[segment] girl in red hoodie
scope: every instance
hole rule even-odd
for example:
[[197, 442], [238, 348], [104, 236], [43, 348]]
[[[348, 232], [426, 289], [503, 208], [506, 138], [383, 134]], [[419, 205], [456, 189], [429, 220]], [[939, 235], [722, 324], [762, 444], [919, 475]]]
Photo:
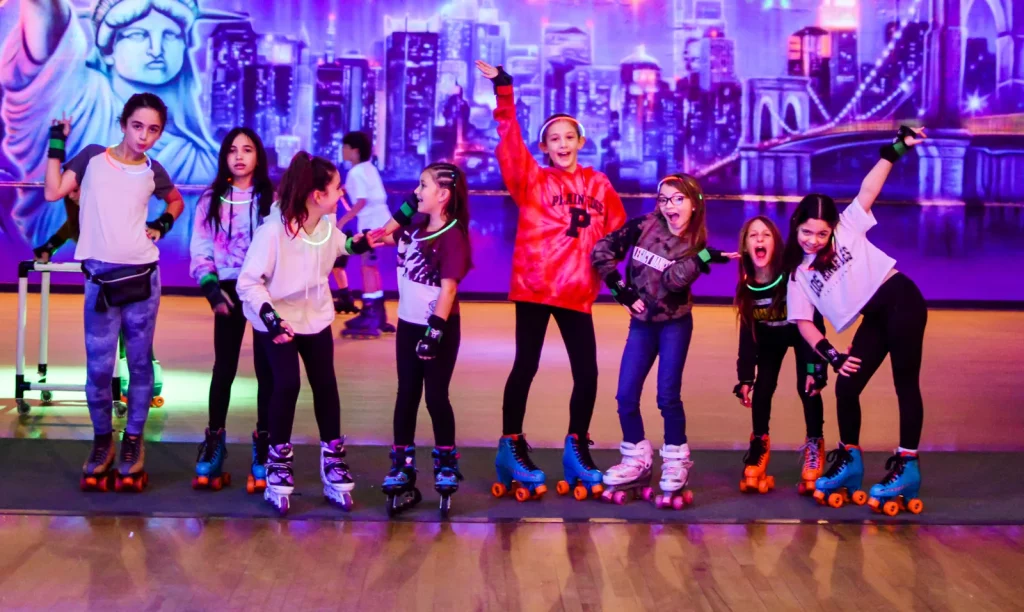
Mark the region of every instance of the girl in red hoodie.
[[502, 496], [515, 479], [527, 489], [516, 496], [521, 500], [544, 493], [545, 474], [530, 461], [527, 444], [522, 432], [528, 393], [538, 367], [549, 318], [555, 317], [569, 356], [574, 385], [570, 402], [570, 419], [563, 457], [566, 481], [559, 483], [559, 493], [566, 493], [570, 485], [580, 480], [577, 498], [601, 492], [601, 474], [590, 457], [588, 432], [597, 393], [596, 341], [591, 308], [598, 294], [600, 280], [591, 266], [590, 254], [599, 239], [623, 225], [626, 218], [622, 202], [606, 175], [594, 169], [578, 165], [576, 156], [585, 143], [584, 128], [574, 117], [561, 114], [550, 117], [538, 131], [540, 148], [549, 162], [544, 168], [531, 155], [518, 125], [511, 77], [502, 69], [477, 60], [477, 69], [493, 82], [497, 99], [496, 117], [500, 139], [496, 152], [504, 181], [519, 211], [509, 299], [516, 304], [516, 357], [503, 397], [503, 435], [500, 441], [496, 461], [498, 481], [492, 492]]

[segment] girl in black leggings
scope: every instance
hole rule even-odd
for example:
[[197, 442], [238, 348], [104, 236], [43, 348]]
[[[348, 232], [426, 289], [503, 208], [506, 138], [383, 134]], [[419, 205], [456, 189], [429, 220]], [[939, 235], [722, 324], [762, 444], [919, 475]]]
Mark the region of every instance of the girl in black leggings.
[[388, 511], [390, 515], [417, 501], [414, 439], [419, 405], [425, 388], [427, 408], [433, 424], [435, 447], [432, 454], [436, 490], [441, 494], [441, 513], [447, 515], [451, 495], [457, 491], [461, 475], [455, 443], [455, 419], [449, 396], [449, 388], [458, 355], [461, 336], [460, 310], [457, 295], [458, 285], [472, 267], [469, 234], [468, 189], [465, 174], [455, 165], [436, 162], [421, 173], [419, 185], [406, 203], [422, 215], [398, 231], [383, 238], [385, 244], [397, 244], [399, 301], [396, 352], [398, 387], [393, 423], [393, 443], [390, 453], [392, 464], [382, 486], [389, 499]]
[[325, 499], [347, 510], [351, 506], [354, 483], [345, 461], [344, 439], [340, 433], [340, 403], [334, 368], [333, 334], [331, 328], [335, 315], [328, 279], [337, 256], [367, 252], [370, 246], [363, 234], [349, 239], [335, 226], [335, 212], [341, 192], [338, 170], [330, 161], [300, 151], [293, 159], [279, 186], [280, 208], [272, 208], [265, 222], [255, 233], [238, 279], [237, 292], [243, 302], [245, 318], [253, 325], [255, 342], [262, 345], [273, 379], [268, 401], [269, 439], [265, 497], [282, 515], [288, 511], [294, 484], [292, 469], [293, 449], [290, 440], [300, 386], [299, 359], [303, 360], [313, 395], [313, 406], [320, 435], [320, 471]]
[[[223, 463], [227, 456], [225, 427], [232, 386], [237, 370], [246, 321], [236, 290], [237, 278], [254, 233], [268, 213], [273, 199], [273, 186], [269, 178], [266, 153], [258, 135], [248, 128], [240, 127], [230, 131], [221, 144], [217, 176], [197, 204], [190, 247], [191, 257], [190, 274], [198, 282], [214, 313], [214, 363], [209, 395], [209, 419], [204, 441], [200, 444], [193, 487], [218, 489], [230, 479], [223, 471]], [[269, 442], [267, 408], [271, 383], [265, 354], [261, 343], [254, 343], [254, 362], [258, 384], [256, 428], [253, 432], [252, 466], [247, 481], [247, 492], [261, 491], [266, 487], [265, 464]]]
[[[735, 302], [740, 324], [740, 333], [737, 365], [738, 383], [733, 390], [744, 406], [752, 409], [752, 431], [749, 451], [745, 456], [744, 476], [740, 484], [741, 491], [756, 490], [765, 493], [775, 481], [767, 475], [770, 453], [769, 425], [773, 396], [777, 386], [783, 360], [788, 350], [792, 347], [796, 355], [797, 375], [797, 390], [802, 402], [806, 429], [806, 440], [801, 449], [803, 460], [801, 479], [798, 489], [800, 493], [812, 491], [816, 480], [821, 474], [823, 461], [823, 405], [819, 390], [826, 385], [827, 375], [824, 363], [801, 337], [796, 325], [787, 320], [785, 274], [782, 270], [783, 244], [781, 235], [775, 224], [766, 216], [757, 216], [747, 221], [741, 230], [739, 273]], [[814, 326], [823, 333], [825, 329], [821, 315], [814, 312]]]
[[[913, 512], [920, 512], [924, 505], [917, 498], [921, 482], [917, 450], [924, 418], [919, 379], [927, 314], [925, 302], [915, 283], [895, 269], [895, 261], [868, 241], [865, 233], [878, 222], [870, 210], [895, 162], [907, 151], [925, 138], [924, 131], [902, 126], [890, 145], [882, 146], [880, 160], [864, 179], [856, 199], [840, 214], [830, 197], [814, 194], [805, 197], [792, 216], [785, 260], [786, 268], [791, 271], [788, 287], [789, 320], [796, 322], [804, 339], [841, 374], [836, 386], [840, 447], [828, 455], [833, 464], [816, 484], [815, 498], [837, 506], [844, 502], [844, 492], [853, 492], [854, 502], [863, 503], [863, 466], [859, 445], [861, 417], [859, 394], [889, 353], [900, 412], [900, 445], [886, 463], [887, 475], [870, 490], [869, 505], [893, 515], [905, 504]], [[812, 322], [815, 307], [841, 332], [854, 323], [860, 314], [864, 315], [848, 355], [836, 351]]]

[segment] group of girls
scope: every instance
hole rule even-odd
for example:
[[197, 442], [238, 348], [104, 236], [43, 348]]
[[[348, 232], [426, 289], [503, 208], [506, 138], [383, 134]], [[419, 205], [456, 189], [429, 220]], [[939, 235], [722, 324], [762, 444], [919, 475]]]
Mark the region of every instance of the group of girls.
[[[922, 417], [919, 375], [926, 311], [920, 292], [865, 235], [875, 221], [870, 209], [895, 161], [925, 135], [903, 127], [842, 215], [828, 196], [810, 195], [793, 212], [787, 245], [771, 220], [759, 216], [744, 223], [738, 253], [726, 253], [707, 247], [705, 195], [694, 177], [676, 173], [659, 182], [655, 211], [628, 221], [621, 201], [605, 174], [577, 163], [586, 133], [578, 120], [562, 113], [547, 119], [537, 134], [547, 165], [538, 164], [527, 147], [516, 119], [512, 78], [500, 68], [477, 62], [479, 71], [494, 83], [499, 140], [497, 155], [504, 180], [519, 211], [510, 293], [516, 318], [514, 363], [504, 390], [494, 496], [512, 492], [520, 502], [545, 494], [545, 475], [531, 460], [523, 426], [528, 393], [537, 369], [549, 320], [554, 317], [569, 355], [573, 384], [558, 492], [622, 502], [627, 492], [652, 498], [653, 447], [646, 435], [639, 408], [643, 382], [658, 358], [657, 403], [664, 419], [659, 507], [680, 507], [693, 499], [687, 488], [692, 465], [681, 394], [682, 375], [693, 330], [691, 285], [713, 265], [737, 259], [741, 274], [736, 296], [741, 331], [736, 394], [752, 411], [753, 430], [740, 487], [765, 491], [772, 486], [768, 421], [782, 358], [789, 346], [797, 350], [798, 384], [807, 428], [801, 489], [840, 506], [849, 496], [863, 503], [859, 395], [887, 353], [891, 353], [901, 416], [900, 449], [886, 464], [888, 474], [870, 490], [871, 504], [895, 513], [904, 499], [912, 511], [920, 511], [917, 453]], [[260, 388], [248, 491], [258, 491], [283, 514], [294, 486], [290, 439], [299, 387], [299, 358], [306, 365], [320, 437], [320, 471], [326, 499], [348, 509], [354, 482], [345, 460], [331, 327], [336, 312], [327, 280], [338, 256], [367, 253], [381, 244], [398, 246], [399, 314], [396, 342], [398, 381], [390, 470], [383, 485], [390, 515], [419, 502], [414, 437], [417, 409], [424, 390], [434, 430], [433, 468], [444, 515], [460, 480], [454, 418], [448, 391], [460, 344], [458, 285], [472, 267], [466, 175], [456, 166], [442, 162], [423, 169], [418, 186], [383, 227], [346, 237], [333, 217], [342, 194], [339, 170], [329, 161], [300, 152], [293, 158], [274, 196], [259, 136], [239, 127], [221, 143], [218, 176], [198, 204], [193, 231], [191, 271], [215, 313], [215, 363], [210, 392], [210, 421], [198, 455], [194, 487], [227, 485], [225, 418], [246, 320], [253, 326], [255, 367]], [[124, 329], [133, 384], [116, 483], [135, 477], [136, 489], [145, 486], [142, 434], [152, 382], [147, 360], [159, 297], [156, 241], [170, 230], [182, 200], [159, 165], [144, 155], [160, 135], [167, 113], [157, 97], [132, 97], [122, 117], [126, 138], [116, 147], [87, 146], [59, 172], [68, 123], [57, 123], [52, 131], [47, 197], [55, 200], [81, 186], [81, 238], [76, 254], [87, 270], [86, 317], [90, 406], [96, 442], [84, 469], [83, 488], [106, 488], [113, 458], [110, 385], [112, 347], [108, 332]], [[602, 280], [631, 315], [616, 397], [623, 434], [620, 462], [603, 473], [591, 459], [589, 429], [597, 393], [596, 339], [591, 311]], [[821, 389], [826, 385], [825, 363], [836, 369], [840, 442], [824, 474]], [[824, 337], [823, 315], [841, 332], [864, 314], [849, 353], [838, 352]], [[143, 231], [148, 200], [153, 194], [168, 201], [168, 211]], [[114, 236], [140, 236], [134, 240], [102, 240]], [[627, 259], [625, 278], [617, 268]]]

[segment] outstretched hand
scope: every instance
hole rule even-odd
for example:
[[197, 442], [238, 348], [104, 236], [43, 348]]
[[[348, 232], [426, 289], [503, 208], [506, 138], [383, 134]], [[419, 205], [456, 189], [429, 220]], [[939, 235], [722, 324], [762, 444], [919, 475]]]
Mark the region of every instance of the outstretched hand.
[[66, 138], [70, 135], [71, 127], [71, 117], [67, 116], [65, 112], [62, 111], [61, 118], [52, 120], [51, 125], [54, 126], [63, 125], [63, 133]]
[[914, 136], [908, 136], [904, 139], [904, 143], [909, 147], [912, 147], [924, 141], [927, 137], [924, 126], [919, 128], [910, 128], [914, 132]]
[[499, 73], [499, 69], [481, 60], [475, 60], [475, 66], [486, 79], [494, 79]]

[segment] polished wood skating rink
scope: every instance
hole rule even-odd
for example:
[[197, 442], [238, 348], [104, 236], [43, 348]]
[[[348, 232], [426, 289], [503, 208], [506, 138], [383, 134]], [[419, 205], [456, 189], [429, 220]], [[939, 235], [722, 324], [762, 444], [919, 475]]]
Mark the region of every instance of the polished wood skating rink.
[[905, 527], [788, 525], [759, 525], [493, 524], [324, 523], [300, 521], [216, 520], [0, 516], [0, 610], [239, 610], [522, 610], [526, 611], [737, 610], [852, 610], [1005, 611], [1021, 609], [1024, 535], [1019, 527]]
[[[933, 310], [929, 312], [922, 376], [925, 416], [922, 450], [1024, 450], [1024, 312]], [[685, 370], [682, 392], [691, 447], [705, 449], [746, 449], [751, 428], [749, 411], [730, 393], [736, 381], [737, 326], [733, 310], [725, 306], [698, 306], [694, 311], [695, 329]], [[164, 369], [166, 406], [151, 411], [147, 436], [168, 441], [199, 441], [207, 421], [207, 397], [213, 360], [212, 313], [203, 298], [163, 297], [154, 347]], [[514, 307], [506, 303], [463, 304], [462, 345], [451, 389], [459, 445], [494, 447], [500, 434], [502, 393], [514, 356]], [[374, 340], [335, 340], [335, 360], [342, 406], [342, 430], [351, 444], [390, 444], [396, 380], [393, 336]], [[92, 438], [83, 393], [56, 393], [54, 406], [40, 407], [38, 391], [27, 396], [33, 407], [29, 419], [18, 419], [13, 400], [17, 295], [0, 294], [0, 319], [10, 332], [0, 336], [0, 349], [7, 357], [0, 365], [0, 437]], [[563, 344], [552, 319], [538, 374], [531, 389], [525, 429], [532, 446], [560, 447], [565, 434], [572, 379]], [[618, 371], [628, 325], [628, 313], [615, 304], [598, 304], [594, 310], [599, 360], [599, 392], [590, 434], [600, 448], [617, 448], [621, 436], [615, 402]], [[49, 378], [50, 382], [85, 383], [81, 295], [51, 296]], [[897, 445], [898, 414], [888, 358], [862, 395], [863, 421], [862, 445], [869, 450], [890, 450]], [[775, 448], [795, 448], [804, 441], [802, 411], [796, 392], [795, 362], [790, 350], [774, 399], [771, 439]], [[229, 441], [248, 441], [255, 422], [256, 383], [252, 365], [251, 334], [247, 332], [227, 426]], [[293, 438], [296, 443], [318, 441], [308, 386], [302, 387]], [[38, 343], [39, 295], [29, 295], [26, 373], [34, 376]], [[650, 375], [641, 406], [652, 442], [660, 446], [660, 415], [655, 404], [655, 375]], [[833, 373], [824, 392], [826, 441], [830, 447], [837, 438]], [[429, 418], [424, 408], [420, 415], [417, 443], [432, 444]], [[855, 327], [837, 336], [829, 330], [834, 345], [844, 348], [851, 341]], [[341, 330], [343, 318], [337, 319], [334, 330]]]
[[[0, 514], [0, 610], [544, 610], [994, 610], [1020, 610], [1024, 595], [1024, 528], [1019, 526], [961, 527], [784, 524], [716, 525], [533, 522], [447, 524], [58, 516]], [[1024, 312], [930, 311], [922, 379], [926, 411], [924, 450], [1021, 450], [1024, 427]], [[213, 357], [211, 313], [202, 298], [164, 297], [157, 329], [156, 352], [165, 369], [165, 407], [152, 410], [147, 434], [151, 439], [199, 441], [206, 422], [206, 400]], [[749, 413], [730, 393], [735, 382], [736, 322], [728, 307], [698, 307], [683, 389], [691, 447], [745, 449], [750, 428]], [[463, 340], [452, 388], [460, 445], [493, 447], [500, 432], [501, 394], [514, 354], [512, 306], [506, 304], [464, 304]], [[389, 444], [395, 388], [394, 339], [335, 342], [344, 431], [352, 444]], [[0, 337], [0, 431], [3, 437], [90, 439], [91, 429], [82, 394], [58, 392], [53, 406], [40, 407], [38, 393], [30, 393], [31, 415], [19, 419], [13, 401], [16, 295], [0, 295], [0, 309], [10, 332]], [[567, 358], [552, 321], [540, 369], [531, 393], [525, 431], [535, 446], [559, 447], [565, 432], [571, 379]], [[614, 395], [628, 315], [616, 305], [595, 307], [601, 384], [591, 434], [601, 447], [616, 448], [620, 437]], [[50, 381], [84, 383], [81, 295], [52, 296]], [[887, 360], [863, 395], [864, 447], [885, 451], [896, 445], [897, 409]], [[777, 390], [772, 425], [773, 446], [795, 448], [804, 438], [791, 354]], [[229, 438], [247, 441], [255, 416], [255, 381], [247, 337], [228, 421]], [[317, 439], [309, 389], [302, 389], [294, 440], [311, 443]], [[38, 295], [29, 299], [27, 373], [34, 374], [38, 335]], [[651, 439], [661, 444], [653, 375], [644, 394], [643, 409]], [[825, 390], [826, 437], [830, 447], [836, 439], [834, 383]], [[418, 443], [432, 445], [428, 415], [421, 410]], [[853, 336], [850, 329], [832, 342], [844, 347]], [[930, 486], [941, 486], [941, 474], [930, 473]]]

